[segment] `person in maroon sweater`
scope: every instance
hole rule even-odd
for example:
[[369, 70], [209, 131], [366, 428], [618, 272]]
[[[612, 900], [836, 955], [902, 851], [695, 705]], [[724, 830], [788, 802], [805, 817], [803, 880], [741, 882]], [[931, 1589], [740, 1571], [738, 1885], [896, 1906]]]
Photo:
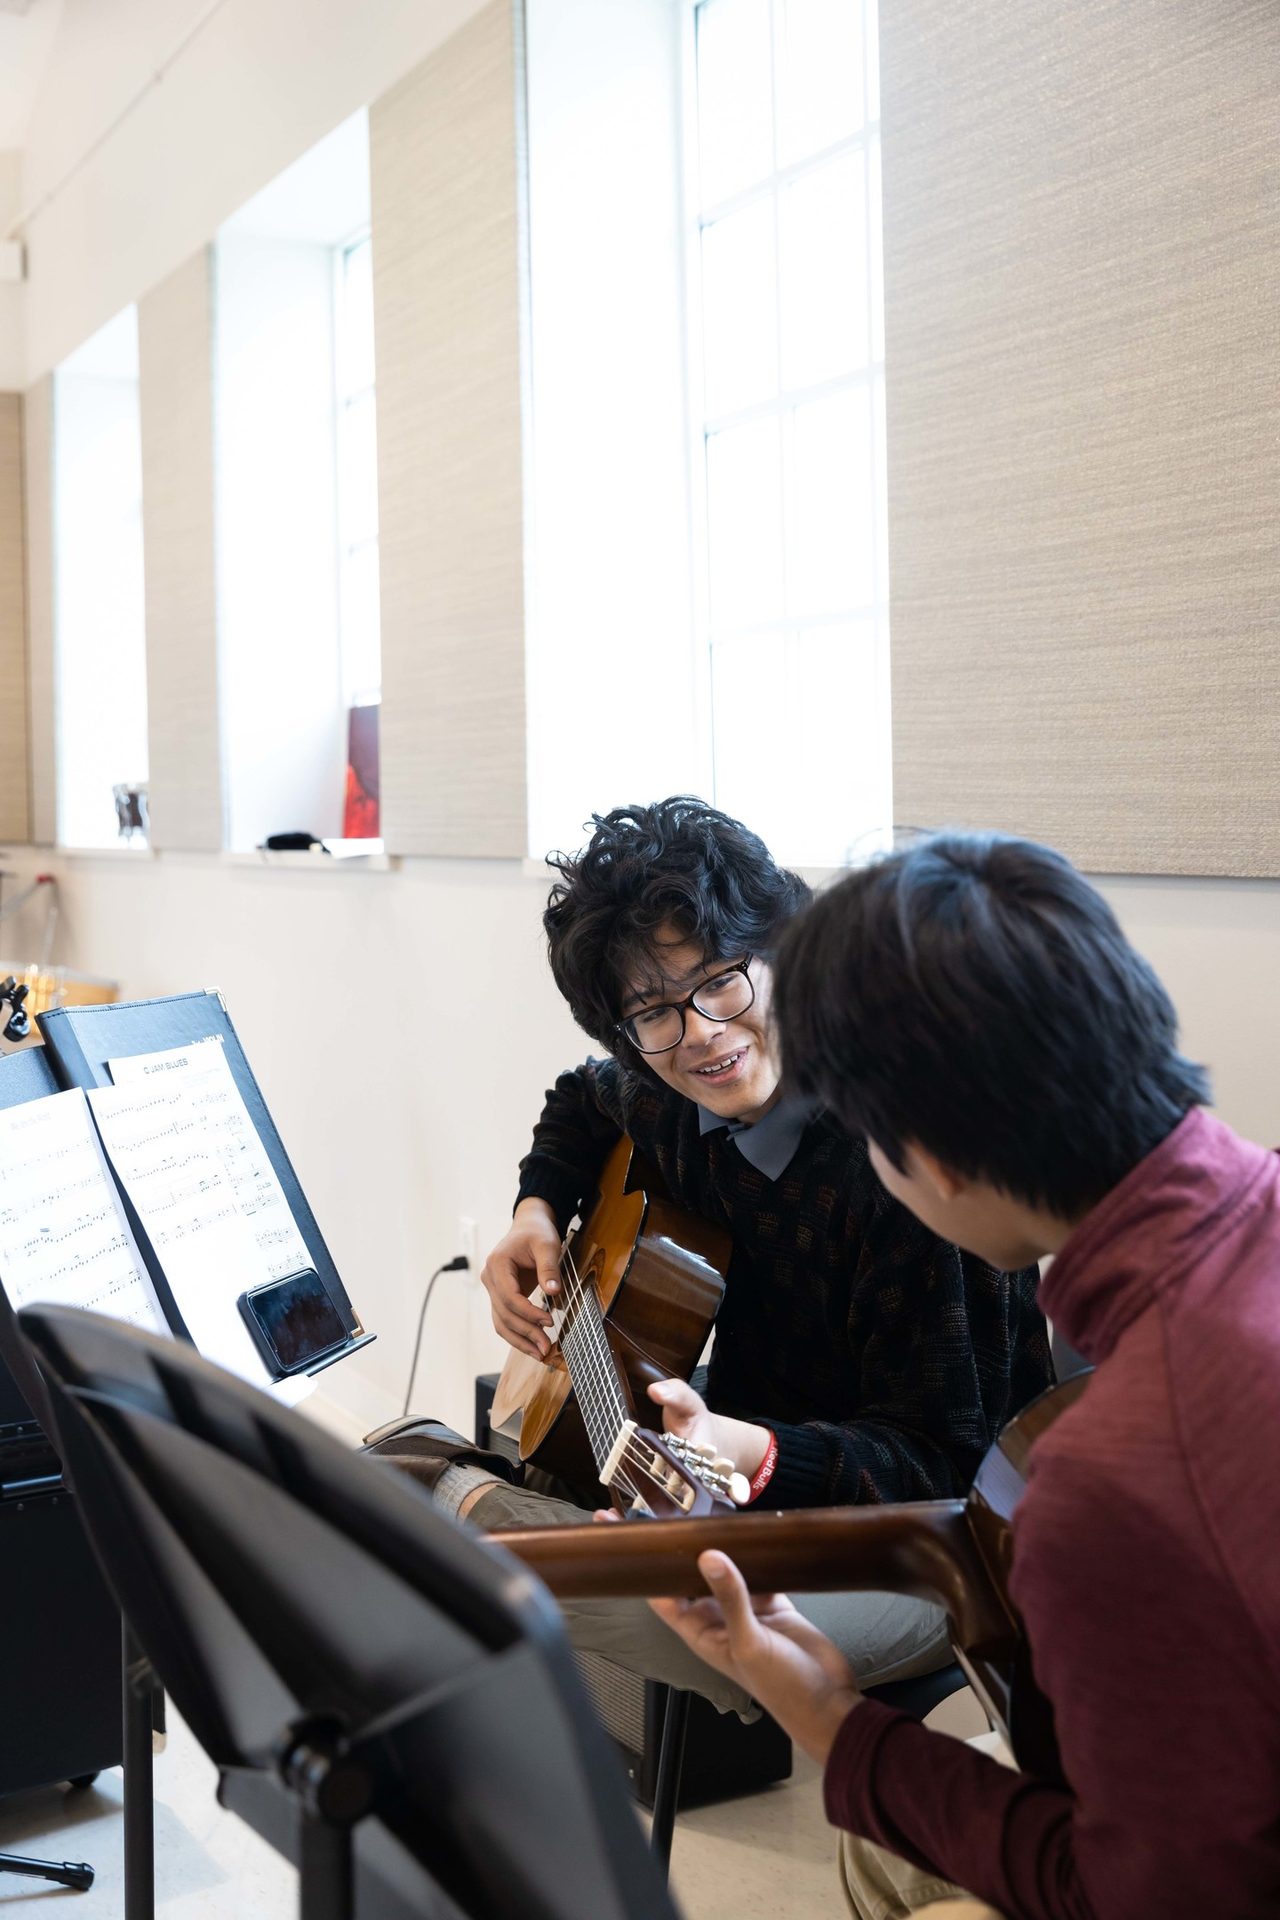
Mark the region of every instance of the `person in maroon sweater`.
[[1038, 1442], [1015, 1523], [1011, 1591], [1028, 1633], [1036, 1677], [1053, 1705], [1066, 1787], [1034, 1779], [862, 1697], [838, 1653], [779, 1596], [753, 1600], [723, 1555], [703, 1556], [712, 1599], [653, 1604], [704, 1658], [735, 1674], [824, 1766], [827, 1815], [840, 1829], [849, 1908], [867, 1920], [894, 1920], [962, 1887], [1011, 1920], [1260, 1920], [1280, 1914], [1280, 1164], [1204, 1111], [1206, 1077], [1178, 1054], [1174, 1009], [1152, 971], [1127, 944], [1107, 904], [1057, 853], [1014, 839], [949, 835], [925, 840], [841, 881], [786, 936], [776, 961], [775, 1004], [786, 1074], [865, 1136], [880, 1179], [932, 1229], [1004, 1267], [1053, 1254], [1040, 1297], [1053, 1322], [1097, 1368], [1081, 1400]]

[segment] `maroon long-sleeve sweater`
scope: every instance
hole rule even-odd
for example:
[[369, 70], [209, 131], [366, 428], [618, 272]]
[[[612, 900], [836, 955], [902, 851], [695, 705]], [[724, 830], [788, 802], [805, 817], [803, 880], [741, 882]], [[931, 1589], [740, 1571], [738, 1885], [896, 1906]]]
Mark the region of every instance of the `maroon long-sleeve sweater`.
[[1197, 1109], [1072, 1233], [1044, 1280], [1041, 1301], [1064, 1335], [1098, 1366], [1084, 1396], [1039, 1442], [1015, 1525], [1012, 1593], [1027, 1626], [1038, 1680], [1053, 1703], [1068, 1792], [1041, 1784], [869, 1701], [855, 1708], [840, 1731], [826, 1771], [826, 1805], [832, 1823], [869, 1837], [957, 1882], [1016, 1920], [1269, 1920], [1280, 1917], [1280, 1161]]

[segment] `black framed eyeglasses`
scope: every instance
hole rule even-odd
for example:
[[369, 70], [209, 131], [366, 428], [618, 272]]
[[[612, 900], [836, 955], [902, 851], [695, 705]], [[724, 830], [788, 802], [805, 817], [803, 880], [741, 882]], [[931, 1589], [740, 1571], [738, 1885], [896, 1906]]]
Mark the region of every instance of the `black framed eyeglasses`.
[[754, 1002], [756, 988], [748, 972], [755, 956], [749, 953], [744, 959], [709, 976], [682, 1001], [646, 1007], [618, 1023], [615, 1030], [643, 1053], [650, 1054], [673, 1050], [684, 1038], [687, 1011], [691, 1008], [707, 1019], [721, 1024], [747, 1011]]

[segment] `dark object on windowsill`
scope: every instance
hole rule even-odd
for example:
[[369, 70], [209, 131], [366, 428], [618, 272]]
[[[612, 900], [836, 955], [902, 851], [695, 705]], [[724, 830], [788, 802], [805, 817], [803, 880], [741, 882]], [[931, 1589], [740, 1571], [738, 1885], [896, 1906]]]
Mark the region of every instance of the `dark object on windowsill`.
[[328, 854], [328, 850], [319, 838], [306, 831], [292, 831], [272, 834], [268, 835], [262, 844], [264, 849], [270, 851], [309, 851], [317, 849]]
[[113, 796], [117, 818], [119, 838], [131, 842], [136, 837], [146, 843], [149, 838], [149, 799], [147, 783], [135, 784], [122, 783], [113, 786]]

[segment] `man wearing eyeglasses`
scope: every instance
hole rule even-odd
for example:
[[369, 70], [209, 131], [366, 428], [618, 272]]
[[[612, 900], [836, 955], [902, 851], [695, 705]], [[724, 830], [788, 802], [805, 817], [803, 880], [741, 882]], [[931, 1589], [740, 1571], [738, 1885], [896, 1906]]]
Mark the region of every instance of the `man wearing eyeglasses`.
[[[668, 1429], [729, 1456], [769, 1507], [938, 1499], [964, 1492], [998, 1429], [1052, 1379], [1045, 1326], [1035, 1302], [1036, 1270], [1006, 1275], [935, 1237], [880, 1187], [861, 1139], [781, 1086], [769, 1032], [770, 951], [810, 891], [744, 827], [696, 799], [678, 798], [601, 815], [583, 852], [550, 860], [559, 875], [544, 915], [552, 972], [579, 1025], [610, 1054], [562, 1074], [548, 1096], [523, 1163], [512, 1226], [482, 1270], [496, 1328], [516, 1350], [542, 1359], [550, 1350], [551, 1313], [530, 1295], [557, 1296], [562, 1237], [621, 1134], [628, 1135], [660, 1175], [672, 1200], [729, 1231], [733, 1249], [703, 1398], [682, 1381], [655, 1387]], [[842, 1644], [865, 1685], [932, 1669], [947, 1658], [943, 1616], [920, 1601], [876, 1595], [805, 1597], [798, 1603]], [[657, 1623], [644, 1602], [573, 1602], [566, 1608], [573, 1642], [741, 1711], [749, 1702]], [[585, 1519], [583, 1509], [512, 1484], [441, 1436], [439, 1458], [416, 1466], [440, 1504], [489, 1531]]]

